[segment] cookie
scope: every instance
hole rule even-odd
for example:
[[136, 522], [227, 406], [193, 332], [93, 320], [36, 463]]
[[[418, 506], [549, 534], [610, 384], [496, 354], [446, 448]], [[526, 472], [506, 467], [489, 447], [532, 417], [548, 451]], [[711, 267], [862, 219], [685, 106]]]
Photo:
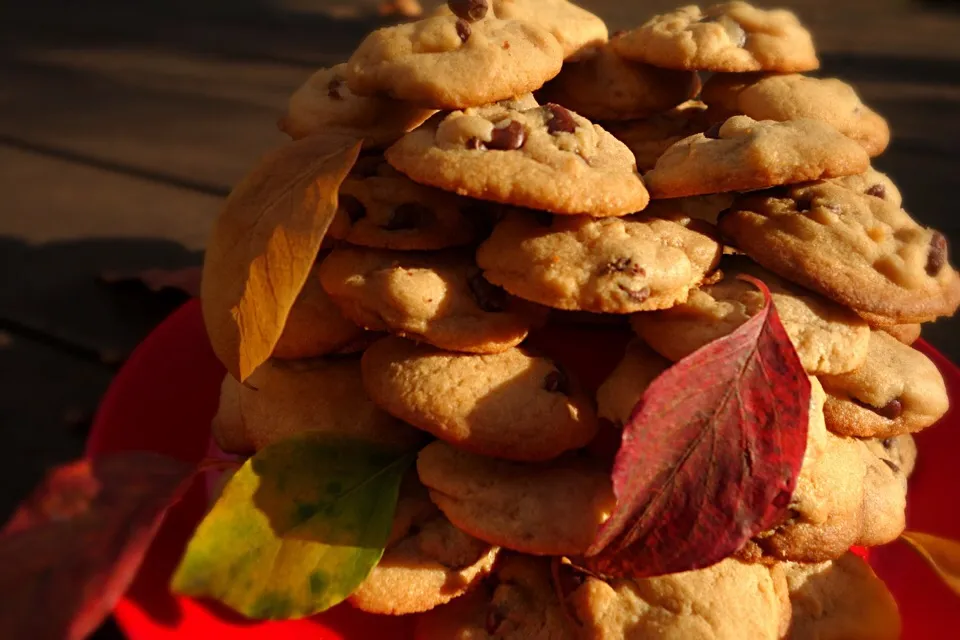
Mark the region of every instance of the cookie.
[[418, 182], [480, 199], [566, 214], [587, 214], [595, 216], [620, 216], [643, 209], [650, 198], [635, 167], [631, 151], [600, 127], [558, 105], [547, 105], [532, 109], [511, 111], [494, 115], [479, 111], [451, 113], [442, 120], [435, 120], [403, 137], [386, 152], [386, 159], [396, 168]]
[[884, 332], [874, 331], [870, 339], [866, 361], [855, 370], [841, 375], [823, 375], [819, 377], [828, 396], [824, 410], [828, 428], [833, 432], [842, 435], [869, 438], [886, 438], [919, 431], [932, 425], [944, 415], [949, 407], [949, 399], [943, 378], [935, 364], [923, 354]]
[[827, 123], [846, 136], [860, 144], [871, 157], [880, 155], [890, 142], [890, 129], [884, 118], [863, 104], [853, 87], [836, 78], [815, 78], [798, 74], [715, 74], [704, 84], [701, 98], [719, 118], [725, 119], [734, 115], [745, 115], [756, 120], [770, 120], [781, 121], [801, 119], [813, 119]]
[[343, 130], [364, 139], [364, 148], [380, 148], [390, 145], [405, 133], [416, 128], [430, 117], [434, 111], [381, 96], [362, 97], [352, 93], [346, 84], [346, 64], [339, 64], [331, 68], [318, 70], [290, 97], [287, 112], [278, 123], [279, 128], [295, 140], [334, 129]]
[[488, 17], [472, 22], [450, 15], [434, 17], [380, 29], [368, 35], [346, 63], [346, 79], [350, 90], [361, 96], [385, 95], [430, 109], [458, 109], [490, 103], [533, 91], [560, 72], [564, 55], [563, 49], [552, 34], [533, 23]]
[[720, 215], [730, 208], [734, 200], [734, 194], [728, 193], [714, 194], [652, 201], [644, 211], [644, 215], [669, 219], [675, 216], [685, 217], [700, 220], [716, 225]]
[[792, 608], [792, 618], [787, 636], [793, 640], [896, 640], [900, 637], [901, 621], [896, 601], [881, 579], [876, 576], [868, 563], [854, 553], [846, 553], [835, 561], [817, 564], [784, 563], [782, 567], [786, 576]]
[[300, 359], [311, 358], [331, 353], [349, 353], [363, 350], [369, 344], [370, 334], [353, 322], [345, 318], [321, 286], [317, 267], [315, 266], [291, 308], [281, 335], [271, 356], [278, 359]]
[[466, 596], [417, 618], [414, 636], [417, 640], [576, 640], [581, 637], [574, 622], [562, 607], [553, 585], [549, 560], [513, 554], [504, 554], [494, 573], [484, 585]]
[[476, 258], [487, 279], [519, 297], [555, 308], [603, 313], [625, 313], [669, 307], [685, 300], [691, 288], [696, 287], [719, 261], [721, 246], [708, 234], [713, 231], [711, 225], [680, 216], [670, 219], [639, 216], [620, 218], [601, 218], [539, 215], [523, 212], [507, 214], [496, 226], [493, 233], [477, 250]]
[[626, 121], [609, 121], [603, 123], [604, 128], [629, 148], [634, 156], [639, 171], [646, 172], [653, 168], [661, 155], [675, 143], [706, 130], [710, 125], [706, 116], [706, 105], [696, 100], [690, 100], [664, 112], [645, 118]]
[[882, 439], [867, 439], [863, 441], [874, 456], [882, 461], [898, 476], [905, 480], [914, 472], [918, 452], [914, 437], [908, 433], [900, 436]]
[[918, 323], [912, 323], [898, 324], [885, 317], [862, 311], [858, 314], [862, 317], [875, 329], [883, 331], [894, 337], [904, 344], [911, 345], [919, 339], [922, 331], [922, 326]]
[[622, 359], [598, 389], [596, 394], [599, 417], [608, 420], [615, 425], [622, 426], [629, 421], [637, 404], [648, 386], [672, 364], [638, 339], [634, 339], [629, 344]]
[[431, 499], [457, 527], [475, 537], [501, 547], [535, 555], [581, 555], [592, 542], [600, 526], [608, 517], [615, 503], [608, 472], [596, 463], [583, 458], [569, 456], [546, 463], [527, 464], [479, 456], [453, 447], [443, 442], [434, 442], [421, 450], [417, 462], [419, 477], [430, 490]]
[[746, 191], [861, 173], [869, 167], [869, 157], [860, 145], [839, 133], [833, 127], [817, 120], [801, 119], [786, 122], [756, 121], [746, 116], [734, 116], [701, 133], [677, 142], [661, 155], [653, 168], [643, 176], [652, 198], [668, 198], [734, 191]]
[[445, 603], [467, 592], [490, 572], [500, 550], [469, 536], [455, 528], [430, 501], [427, 490], [413, 474], [404, 479], [394, 518], [393, 528], [381, 559], [365, 581], [352, 593], [348, 601], [355, 607], [370, 613], [385, 615], [402, 615], [427, 611]]
[[401, 250], [433, 250], [470, 244], [481, 238], [493, 224], [494, 212], [489, 205], [416, 183], [393, 169], [384, 162], [372, 159], [351, 173], [340, 187], [337, 212], [326, 237], [360, 246]]
[[811, 378], [812, 394], [807, 448], [795, 491], [790, 501], [790, 517], [777, 527], [756, 537], [737, 555], [755, 560], [763, 557], [798, 562], [821, 562], [837, 558], [854, 545], [874, 546], [895, 540], [903, 530], [906, 488], [906, 475], [902, 469], [895, 470], [887, 464], [861, 440], [836, 436], [826, 430], [823, 418], [824, 392], [815, 378]]
[[364, 393], [361, 377], [360, 361], [357, 357], [290, 361], [271, 360], [262, 365], [242, 385], [228, 374], [223, 380], [218, 410], [211, 424], [213, 438], [221, 449], [229, 453], [250, 454], [281, 440], [307, 432], [316, 432], [367, 440], [400, 449], [409, 449], [425, 441], [422, 432], [405, 425], [377, 407]]
[[920, 324], [898, 324], [879, 328], [906, 345], [911, 345], [917, 341], [921, 335], [922, 328]]
[[886, 175], [870, 167], [863, 173], [840, 177], [827, 180], [828, 183], [844, 187], [861, 194], [878, 198], [887, 202], [897, 207], [901, 207], [903, 201], [901, 193], [892, 180]]
[[[504, 20], [516, 20], [536, 25], [552, 34], [560, 44], [565, 58], [576, 58], [583, 48], [605, 42], [608, 38], [608, 31], [606, 25], [602, 19], [586, 10], [566, 0], [489, 0], [485, 2], [478, 0], [469, 0], [465, 2], [461, 0], [461, 4], [471, 6], [487, 4], [489, 8], [489, 15]], [[437, 9], [436, 15], [452, 15], [447, 2]]]
[[943, 234], [920, 225], [900, 208], [879, 198], [866, 196], [832, 184], [814, 184], [742, 195], [719, 221], [720, 229], [739, 249], [770, 270], [855, 310], [881, 316], [892, 324], [926, 322], [942, 315], [952, 315], [960, 304], [960, 276], [948, 262], [947, 240]]
[[782, 73], [809, 71], [819, 67], [811, 36], [793, 13], [782, 9], [766, 10], [756, 8], [744, 2], [728, 2], [702, 10], [696, 6], [688, 6], [655, 17], [639, 27], [614, 40], [615, 49], [625, 58], [666, 68], [726, 72], [771, 71]]
[[717, 640], [765, 639], [776, 640], [783, 637], [789, 623], [791, 611], [785, 578], [781, 567], [742, 563], [735, 559], [727, 559], [708, 568], [645, 579], [604, 581], [590, 577], [567, 598], [581, 627], [580, 638], [584, 640], [607, 640], [631, 638], [656, 638], [662, 640], [688, 640], [694, 638]]
[[669, 70], [625, 60], [618, 55], [609, 44], [588, 48], [580, 53], [576, 61], [566, 63], [558, 76], [544, 86], [538, 94], [541, 101], [559, 104], [587, 118], [595, 120], [626, 120], [645, 117], [673, 108], [696, 95], [700, 87], [699, 77], [693, 72]]
[[863, 364], [867, 357], [870, 329], [866, 322], [850, 310], [774, 275], [741, 256], [728, 256], [721, 262], [722, 280], [693, 291], [685, 302], [664, 311], [634, 314], [631, 318], [632, 326], [645, 342], [662, 355], [676, 362], [711, 342], [731, 333], [762, 309], [764, 301], [763, 293], [751, 283], [738, 279], [739, 275], [750, 275], [765, 283], [770, 290], [773, 305], [806, 371], [811, 374], [829, 373], [836, 374], [849, 372]]
[[333, 250], [320, 266], [320, 280], [338, 310], [360, 326], [376, 331], [385, 331], [448, 350], [478, 353], [496, 353], [514, 347], [526, 337], [530, 329], [546, 321], [547, 309], [513, 297], [498, 287], [486, 281], [470, 256], [459, 252], [399, 252], [345, 247]]
[[393, 415], [465, 450], [511, 460], [535, 461], [552, 459], [565, 451], [582, 447], [592, 439], [597, 429], [597, 420], [592, 404], [577, 382], [549, 359], [535, 356], [516, 348], [493, 354], [480, 355], [453, 353], [391, 337], [377, 342], [365, 352], [362, 360], [364, 385], [374, 402]]
[[867, 547], [883, 545], [896, 540], [906, 528], [905, 515], [908, 480], [915, 461], [915, 450], [912, 440], [904, 441], [895, 438], [886, 440], [857, 440], [866, 466], [861, 513], [862, 522], [856, 544]]

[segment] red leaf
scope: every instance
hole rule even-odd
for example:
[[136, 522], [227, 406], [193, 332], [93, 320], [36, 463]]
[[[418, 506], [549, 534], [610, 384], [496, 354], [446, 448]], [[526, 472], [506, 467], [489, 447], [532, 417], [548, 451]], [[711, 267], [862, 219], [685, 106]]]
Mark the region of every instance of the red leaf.
[[767, 286], [750, 276], [741, 276], [763, 291], [765, 308], [731, 334], [709, 344], [664, 372], [644, 393], [624, 431], [611, 476], [618, 504], [581, 563], [586, 569], [609, 577], [647, 577], [707, 567], [731, 555], [758, 533], [770, 528], [782, 518], [792, 496], [806, 447], [810, 382], [771, 302]]
[[155, 454], [131, 452], [67, 464], [51, 472], [45, 480], [21, 506], [0, 534], [0, 638], [18, 638], [72, 640], [86, 637], [103, 621], [132, 581], [167, 509], [186, 487], [196, 470], [189, 464]]

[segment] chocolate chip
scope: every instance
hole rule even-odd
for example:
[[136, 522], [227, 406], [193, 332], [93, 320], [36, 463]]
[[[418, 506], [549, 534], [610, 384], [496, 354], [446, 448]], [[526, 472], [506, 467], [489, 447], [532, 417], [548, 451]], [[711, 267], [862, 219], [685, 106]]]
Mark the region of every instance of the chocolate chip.
[[881, 443], [884, 448], [889, 450], [893, 448], [896, 442], [896, 438], [885, 438]]
[[901, 416], [903, 409], [902, 404], [899, 399], [892, 400], [882, 407], [876, 407], [852, 397], [854, 403], [883, 417], [890, 420], [895, 420]]
[[466, 43], [471, 36], [472, 30], [469, 23], [462, 19], [458, 19], [455, 26], [457, 34], [463, 43]]
[[485, 149], [485, 147], [480, 139], [476, 137], [470, 137], [466, 142], [466, 148], [469, 150], [480, 150]]
[[394, 209], [389, 220], [380, 228], [391, 231], [416, 229], [425, 225], [432, 218], [433, 214], [431, 210], [422, 204], [416, 203], [403, 203]]
[[884, 185], [880, 183], [870, 186], [865, 192], [867, 196], [868, 195], [880, 198], [885, 198], [886, 194], [886, 190]]
[[639, 289], [631, 289], [621, 284], [619, 287], [627, 296], [631, 300], [638, 303], [642, 303], [648, 299], [650, 295], [650, 288], [645, 286]]
[[716, 123], [710, 127], [702, 133], [706, 138], [713, 139], [720, 139], [720, 130], [723, 123]]
[[901, 469], [899, 465], [898, 465], [892, 461], [887, 459], [883, 459], [883, 462], [895, 473], [899, 473]]
[[448, 0], [447, 4], [449, 8], [457, 17], [470, 22], [475, 22], [484, 18], [488, 10], [488, 4], [487, 0]]
[[557, 367], [556, 369], [548, 374], [544, 380], [544, 389], [549, 392], [554, 393], [560, 393], [564, 395], [569, 395], [569, 378], [561, 368]]
[[554, 104], [549, 104], [544, 107], [551, 113], [551, 117], [547, 124], [548, 132], [552, 134], [560, 132], [572, 133], [577, 129], [577, 124], [572, 116], [571, 112], [562, 106]]
[[495, 313], [504, 311], [506, 307], [507, 295], [504, 290], [486, 280], [480, 271], [477, 270], [468, 276], [467, 284], [476, 303], [479, 308], [486, 312]]
[[504, 127], [494, 128], [491, 135], [491, 139], [487, 146], [489, 149], [506, 151], [519, 149], [523, 146], [526, 137], [526, 133], [522, 124], [516, 121], [511, 121]]
[[813, 199], [811, 195], [806, 195], [797, 198], [795, 202], [796, 210], [799, 212], [806, 212], [810, 211], [813, 205]]
[[948, 246], [946, 237], [940, 231], [934, 231], [930, 246], [926, 268], [926, 272], [931, 276], [936, 276], [941, 270], [947, 262]]
[[329, 81], [327, 88], [327, 94], [331, 99], [338, 100], [344, 100], [340, 90], [345, 83], [344, 79], [339, 77], [335, 77]]
[[640, 266], [633, 262], [632, 258], [626, 257], [622, 257], [611, 261], [601, 267], [599, 275], [603, 276], [615, 273], [625, 273], [629, 275], [645, 275], [645, 270]]
[[349, 218], [353, 224], [366, 216], [366, 208], [360, 200], [350, 195], [340, 194], [338, 201], [338, 208], [344, 212]]

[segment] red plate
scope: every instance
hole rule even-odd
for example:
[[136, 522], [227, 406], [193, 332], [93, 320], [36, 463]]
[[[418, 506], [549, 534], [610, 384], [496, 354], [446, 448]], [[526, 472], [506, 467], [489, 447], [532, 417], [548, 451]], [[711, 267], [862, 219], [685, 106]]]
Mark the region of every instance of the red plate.
[[[192, 301], [170, 316], [135, 351], [115, 379], [99, 409], [87, 449], [88, 455], [127, 450], [150, 450], [191, 461], [200, 461], [207, 451], [210, 420], [215, 411], [224, 370], [209, 346], [197, 301]], [[401, 640], [412, 637], [412, 619], [366, 615], [343, 605], [309, 620], [278, 622], [250, 622], [214, 604], [171, 595], [166, 585], [190, 534], [204, 513], [205, 501], [202, 483], [196, 483], [184, 500], [171, 510], [133, 586], [114, 611], [117, 622], [132, 640], [203, 637], [354, 640], [379, 637]], [[960, 450], [960, 436], [955, 428], [959, 420], [955, 407], [937, 426], [917, 436], [920, 453], [919, 464], [911, 482], [908, 521], [911, 528], [960, 540], [960, 512], [951, 506], [956, 504], [955, 458]], [[903, 614], [906, 640], [943, 636], [943, 631], [960, 629], [960, 602], [902, 542], [871, 550], [870, 561], [897, 597]], [[558, 358], [594, 364], [585, 376], [595, 382], [616, 360], [616, 349], [608, 350], [609, 358], [597, 360], [595, 348], [575, 350], [588, 341], [572, 339], [581, 329], [562, 330], [548, 342], [566, 345]], [[960, 370], [922, 341], [916, 346], [934, 360], [945, 376], [951, 397], [960, 399]], [[621, 344], [625, 336], [609, 329], [602, 334]]]

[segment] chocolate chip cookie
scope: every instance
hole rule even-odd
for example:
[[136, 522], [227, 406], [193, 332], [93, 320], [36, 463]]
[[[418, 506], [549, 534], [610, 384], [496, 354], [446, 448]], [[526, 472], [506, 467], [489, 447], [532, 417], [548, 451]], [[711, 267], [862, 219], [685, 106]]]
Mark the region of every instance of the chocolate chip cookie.
[[782, 9], [766, 10], [756, 8], [744, 2], [728, 2], [702, 10], [696, 6], [688, 6], [655, 17], [639, 27], [614, 40], [614, 47], [623, 57], [666, 68], [726, 72], [771, 71], [782, 73], [808, 71], [818, 68], [819, 64], [810, 34], [793, 13]]
[[290, 361], [270, 360], [255, 371], [243, 385], [227, 374], [222, 383], [219, 407], [211, 425], [213, 438], [221, 449], [227, 452], [245, 454], [253, 453], [273, 443], [307, 432], [319, 432], [363, 439], [403, 449], [414, 447], [425, 440], [423, 433], [405, 425], [377, 407], [367, 396], [363, 389], [359, 358], [334, 358]]
[[548, 309], [511, 296], [486, 280], [469, 255], [461, 252], [399, 252], [345, 247], [333, 250], [320, 266], [320, 280], [339, 311], [359, 325], [375, 331], [386, 331], [444, 349], [476, 353], [495, 353], [514, 347], [526, 337], [530, 329], [544, 323]]
[[[461, 0], [462, 9], [458, 8], [459, 12], [482, 11], [478, 7], [484, 5], [489, 7], [489, 15], [504, 20], [516, 20], [537, 25], [552, 34], [562, 46], [564, 58], [575, 58], [583, 48], [605, 42], [608, 37], [608, 30], [603, 20], [590, 12], [566, 0]], [[438, 8], [437, 15], [449, 15], [453, 13], [450, 9], [449, 4], [445, 3]]]
[[620, 362], [598, 389], [596, 396], [599, 416], [618, 426], [622, 426], [629, 421], [637, 404], [648, 386], [672, 364], [638, 339], [634, 339], [629, 344]]
[[829, 184], [814, 184], [741, 196], [719, 221], [720, 228], [739, 249], [770, 270], [856, 310], [884, 317], [892, 324], [926, 322], [942, 315], [952, 315], [960, 304], [960, 276], [948, 262], [946, 237], [920, 225], [900, 208], [879, 198], [858, 194], [848, 189]]
[[803, 562], [821, 562], [837, 558], [854, 545], [872, 546], [894, 541], [903, 530], [906, 487], [906, 475], [902, 469], [895, 470], [887, 464], [861, 440], [837, 436], [827, 431], [823, 418], [824, 391], [815, 378], [811, 378], [812, 394], [807, 448], [795, 491], [791, 499], [789, 519], [773, 529], [759, 535], [739, 552], [740, 556], [757, 560], [764, 556], [780, 560]]
[[644, 215], [669, 219], [677, 216], [701, 220], [715, 225], [721, 214], [731, 207], [735, 197], [732, 193], [714, 194], [652, 201], [644, 211]]
[[838, 132], [832, 126], [816, 120], [802, 119], [783, 122], [754, 120], [746, 116], [734, 116], [698, 134], [675, 143], [660, 156], [653, 168], [643, 176], [652, 198], [668, 198], [734, 191], [746, 191], [861, 173], [869, 167], [869, 158], [861, 146]]
[[594, 539], [600, 525], [606, 520], [615, 503], [608, 472], [594, 462], [583, 458], [568, 456], [545, 463], [527, 464], [475, 455], [442, 442], [433, 442], [419, 453], [417, 467], [420, 479], [430, 490], [431, 499], [458, 528], [477, 538], [502, 547], [536, 555], [581, 555]]
[[519, 297], [555, 308], [603, 313], [630, 313], [643, 310], [667, 308], [686, 299], [691, 288], [696, 287], [720, 260], [720, 244], [711, 236], [712, 226], [677, 215], [671, 219], [642, 216], [619, 218], [601, 218], [541, 215], [523, 212], [509, 214], [497, 224], [492, 235], [477, 250], [477, 261], [487, 279]]
[[279, 128], [295, 140], [333, 129], [343, 130], [364, 139], [364, 148], [378, 148], [390, 145], [404, 134], [420, 125], [432, 115], [434, 111], [381, 96], [362, 97], [352, 93], [346, 84], [346, 64], [339, 64], [329, 69], [319, 69], [290, 97], [287, 113], [278, 123]]
[[559, 75], [541, 89], [539, 96], [541, 101], [556, 103], [592, 120], [626, 120], [646, 117], [677, 106], [696, 95], [700, 87], [698, 76], [693, 72], [669, 70], [625, 60], [618, 55], [609, 44], [589, 48], [581, 52], [576, 60], [565, 64]]
[[468, 595], [417, 618], [415, 640], [576, 640], [581, 637], [574, 622], [563, 608], [553, 585], [549, 560], [514, 554], [504, 554], [494, 573], [486, 583]]
[[834, 561], [817, 564], [784, 563], [782, 566], [786, 576], [792, 608], [792, 619], [787, 637], [793, 640], [896, 640], [900, 637], [901, 621], [896, 601], [881, 579], [876, 576], [868, 563], [854, 553], [847, 553]]
[[374, 31], [364, 40], [346, 63], [346, 80], [351, 91], [362, 96], [386, 95], [424, 108], [441, 109], [460, 109], [494, 102], [536, 90], [560, 71], [564, 55], [563, 49], [554, 36], [536, 24], [515, 20], [502, 20], [488, 16], [472, 22], [453, 15], [432, 17]]
[[664, 640], [687, 640], [693, 638], [709, 638], [715, 640], [763, 639], [774, 640], [784, 637], [791, 615], [786, 579], [781, 567], [744, 563], [734, 559], [728, 559], [707, 568], [646, 579], [604, 581], [590, 577], [568, 597], [576, 618], [581, 624], [581, 638], [592, 640], [636, 638], [656, 638]]
[[366, 173], [356, 170], [342, 183], [339, 193], [337, 214], [328, 231], [327, 237], [360, 246], [402, 250], [433, 250], [469, 244], [480, 238], [493, 225], [494, 213], [491, 206], [413, 182], [384, 162], [378, 163], [374, 160], [360, 166]]
[[903, 201], [901, 193], [894, 183], [887, 175], [880, 172], [871, 167], [866, 172], [827, 180], [831, 184], [842, 186], [858, 193], [878, 198], [887, 202], [896, 207], [901, 207]]
[[801, 119], [819, 120], [833, 126], [841, 133], [860, 144], [871, 157], [880, 155], [890, 142], [890, 130], [886, 121], [863, 103], [852, 86], [836, 78], [815, 78], [798, 74], [716, 74], [705, 83], [701, 98], [721, 120], [734, 115], [745, 115], [757, 120], [770, 120], [781, 121]]
[[916, 432], [932, 425], [944, 415], [949, 407], [949, 400], [943, 378], [935, 364], [923, 354], [884, 332], [872, 333], [865, 362], [855, 370], [841, 375], [821, 375], [820, 379], [827, 393], [825, 412], [828, 427], [832, 432], [842, 435], [869, 438], [888, 438], [907, 433]]
[[298, 359], [311, 358], [330, 353], [349, 353], [363, 350], [369, 343], [371, 335], [358, 325], [344, 317], [320, 284], [319, 269], [315, 266], [308, 277], [303, 288], [291, 308], [282, 333], [271, 356], [278, 359]]
[[690, 100], [666, 111], [641, 119], [625, 121], [608, 121], [603, 123], [604, 128], [627, 146], [633, 154], [639, 170], [645, 172], [653, 168], [658, 158], [670, 147], [679, 141], [706, 130], [710, 125], [706, 117], [706, 106], [700, 101]]
[[396, 168], [418, 182], [480, 199], [565, 214], [587, 214], [595, 216], [620, 216], [643, 209], [650, 200], [628, 148], [600, 127], [558, 105], [547, 105], [542, 107], [491, 114], [482, 111], [454, 112], [406, 135], [386, 152], [386, 159]]
[[728, 256], [721, 262], [722, 280], [693, 291], [685, 302], [664, 311], [634, 314], [631, 318], [632, 326], [647, 343], [662, 355], [676, 362], [711, 342], [731, 333], [762, 309], [764, 301], [762, 292], [754, 285], [737, 277], [748, 274], [765, 283], [770, 290], [774, 307], [806, 371], [811, 374], [827, 373], [836, 374], [852, 371], [864, 363], [867, 357], [870, 329], [866, 322], [850, 310], [774, 275], [742, 256]]
[[428, 493], [414, 473], [404, 479], [396, 509], [392, 530], [381, 559], [368, 577], [349, 597], [350, 604], [366, 612], [384, 615], [402, 615], [427, 611], [458, 597], [477, 585], [491, 570], [499, 552], [498, 548], [471, 537], [455, 528], [430, 501]]
[[565, 451], [582, 447], [592, 439], [597, 429], [597, 420], [592, 404], [575, 379], [552, 361], [517, 348], [494, 354], [478, 355], [447, 352], [425, 345], [420, 345], [398, 338], [390, 337], [377, 342], [365, 352], [362, 360], [364, 385], [373, 400], [387, 412], [446, 441], [469, 451], [511, 460], [535, 461], [552, 459]]

